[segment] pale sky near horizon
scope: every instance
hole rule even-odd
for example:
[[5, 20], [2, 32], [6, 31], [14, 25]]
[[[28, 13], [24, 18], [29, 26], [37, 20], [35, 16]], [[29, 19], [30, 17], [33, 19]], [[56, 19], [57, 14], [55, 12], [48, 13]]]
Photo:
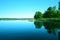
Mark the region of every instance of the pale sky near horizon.
[[36, 11], [41, 11], [43, 14], [45, 10], [46, 11], [48, 7], [52, 6], [50, 7], [56, 6], [58, 9], [58, 4], [59, 0], [0, 0], [0, 19], [1, 17], [4, 18], [33, 18]]

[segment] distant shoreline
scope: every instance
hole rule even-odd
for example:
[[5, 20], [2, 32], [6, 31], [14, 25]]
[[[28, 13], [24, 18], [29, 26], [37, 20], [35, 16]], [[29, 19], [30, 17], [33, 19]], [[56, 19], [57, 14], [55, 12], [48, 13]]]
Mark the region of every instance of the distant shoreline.
[[4, 20], [2, 21], [9, 20], [22, 20], [33, 21], [43, 21], [46, 22], [44, 21], [56, 20], [60, 20], [60, 18], [43, 18], [39, 19], [29, 18], [0, 18], [0, 20]]
[[32, 20], [34, 18], [0, 18], [0, 20]]

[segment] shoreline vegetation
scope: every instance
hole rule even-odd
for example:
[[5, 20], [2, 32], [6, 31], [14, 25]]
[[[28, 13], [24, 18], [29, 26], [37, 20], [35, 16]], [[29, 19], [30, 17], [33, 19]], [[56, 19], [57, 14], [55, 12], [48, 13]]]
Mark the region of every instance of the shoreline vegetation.
[[33, 18], [0, 18], [0, 20], [33, 20]]
[[4, 20], [2, 21], [4, 21], [8, 20], [6, 21], [11, 20], [19, 20], [30, 21], [31, 22], [35, 19], [31, 18], [0, 18], [0, 21]]
[[52, 7], [48, 7], [46, 11], [43, 13], [40, 11], [36, 11], [34, 17], [35, 21], [45, 21], [43, 22], [48, 21], [57, 20], [58, 21], [59, 20], [60, 22], [60, 9], [58, 9], [57, 11], [56, 6]]
[[43, 18], [39, 19], [34, 19], [34, 21], [41, 22], [45, 22], [52, 21], [57, 20], [55, 21], [60, 21], [60, 18]]

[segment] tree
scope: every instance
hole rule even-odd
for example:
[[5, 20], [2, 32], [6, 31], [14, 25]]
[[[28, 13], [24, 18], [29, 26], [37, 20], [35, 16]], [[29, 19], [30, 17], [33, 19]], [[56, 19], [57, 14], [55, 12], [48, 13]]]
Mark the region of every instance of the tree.
[[59, 19], [60, 17], [60, 11], [58, 10], [57, 9], [57, 15]]
[[55, 5], [52, 9], [52, 10], [56, 11], [56, 7]]
[[43, 17], [46, 18], [59, 18], [60, 16], [60, 12], [56, 10], [56, 7], [50, 7], [47, 9], [48, 10], [44, 12]]
[[52, 7], [50, 7], [46, 10], [50, 10], [48, 11], [52, 10]]
[[41, 12], [39, 11], [37, 11], [34, 16], [34, 19], [41, 19], [43, 16]]

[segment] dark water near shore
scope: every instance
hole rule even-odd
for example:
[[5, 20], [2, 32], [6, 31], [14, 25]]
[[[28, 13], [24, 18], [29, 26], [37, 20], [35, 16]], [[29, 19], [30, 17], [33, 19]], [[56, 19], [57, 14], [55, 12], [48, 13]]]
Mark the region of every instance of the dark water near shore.
[[20, 21], [0, 21], [0, 40], [60, 40], [60, 21], [55, 21], [41, 22], [34, 22]]

